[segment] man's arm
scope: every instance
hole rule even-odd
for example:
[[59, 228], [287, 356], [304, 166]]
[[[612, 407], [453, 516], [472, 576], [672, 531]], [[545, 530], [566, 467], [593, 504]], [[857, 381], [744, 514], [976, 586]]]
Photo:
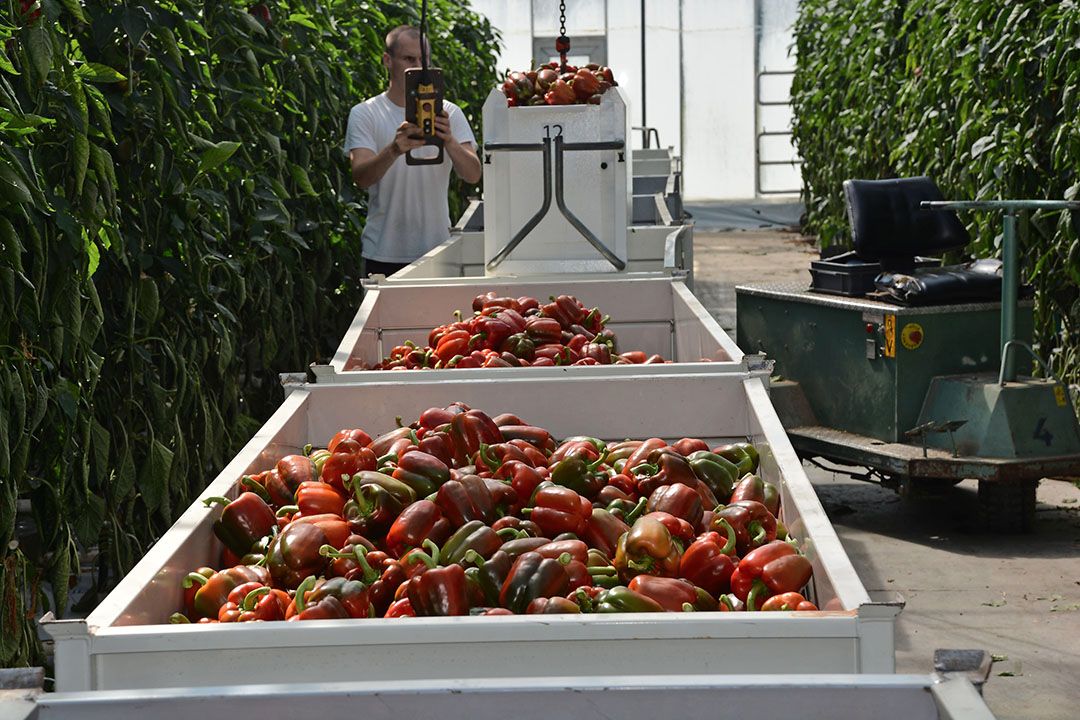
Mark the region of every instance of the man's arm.
[[418, 126], [405, 122], [398, 127], [394, 140], [377, 153], [367, 148], [354, 148], [350, 150], [350, 158], [353, 181], [361, 188], [366, 189], [379, 181], [400, 155], [424, 145], [422, 132]]
[[481, 181], [482, 175], [482, 166], [472, 143], [460, 143], [451, 131], [449, 119], [445, 111], [435, 119], [435, 135], [443, 140], [445, 150], [450, 157], [455, 172], [466, 183], [475, 184]]

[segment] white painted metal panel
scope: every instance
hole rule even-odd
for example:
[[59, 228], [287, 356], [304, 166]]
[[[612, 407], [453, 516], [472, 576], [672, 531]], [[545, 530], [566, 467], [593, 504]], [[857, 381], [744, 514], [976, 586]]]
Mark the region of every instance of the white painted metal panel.
[[598, 669], [630, 675], [647, 665], [668, 678], [695, 673], [851, 673], [893, 668], [892, 608], [883, 608], [889, 633], [874, 632], [864, 615], [874, 608], [829, 525], [769, 403], [761, 374], [640, 375], [597, 380], [581, 377], [422, 382], [306, 386], [289, 394], [279, 410], [203, 493], [203, 497], [235, 494], [239, 476], [271, 467], [277, 458], [310, 442], [323, 443], [340, 427], [360, 425], [373, 434], [393, 428], [395, 416], [413, 417], [427, 407], [459, 400], [491, 412], [514, 412], [560, 436], [598, 432], [608, 438], [704, 436], [710, 442], [748, 437], [765, 449], [761, 475], [782, 489], [783, 519], [814, 556], [818, 574], [811, 593], [827, 611], [816, 613], [715, 613], [445, 618], [222, 625], [161, 625], [181, 601], [180, 579], [188, 570], [211, 561], [221, 549], [211, 531], [214, 514], [197, 500], [87, 619], [46, 623], [55, 641], [58, 690], [215, 686], [224, 678], [237, 685], [265, 682], [268, 658], [287, 653], [291, 681], [342, 681], [358, 677], [381, 681], [443, 677], [510, 677], [524, 664], [535, 677], [571, 674], [588, 677]]
[[[433, 249], [413, 263], [389, 277], [379, 280], [380, 284], [408, 283], [461, 284], [475, 284], [490, 279], [551, 279], [565, 275], [534, 271], [510, 272], [504, 269], [493, 275], [485, 276], [484, 259], [484, 232], [463, 232], [453, 234], [449, 240]], [[621, 273], [573, 273], [574, 278], [602, 277], [619, 279], [650, 274], [676, 275], [685, 276], [687, 284], [692, 287], [693, 253], [693, 227], [689, 225], [632, 226], [627, 229], [628, 257], [626, 271]]]
[[[681, 281], [656, 275], [618, 279], [576, 279], [506, 281], [501, 278], [475, 285], [417, 285], [381, 283], [369, 285], [363, 302], [329, 366], [314, 368], [316, 382], [376, 381], [385, 371], [363, 370], [378, 363], [394, 347], [408, 340], [424, 347], [431, 328], [452, 321], [454, 309], [469, 314], [474, 296], [489, 291], [512, 297], [528, 295], [545, 301], [550, 295], [572, 294], [589, 307], [597, 307], [613, 316], [608, 326], [617, 335], [620, 351], [641, 350], [649, 354], [657, 353], [674, 362], [656, 367], [656, 372], [686, 372], [686, 363], [697, 363], [704, 358], [716, 362], [700, 363], [702, 372], [722, 372], [741, 369], [742, 352]], [[500, 368], [401, 372], [394, 373], [397, 380], [408, 381], [448, 376], [501, 378], [546, 373], [550, 376], [563, 376], [567, 368]], [[632, 366], [572, 367], [569, 372], [587, 371], [592, 377], [639, 372]]]
[[361, 682], [263, 685], [42, 694], [36, 698], [37, 717], [43, 720], [112, 720], [118, 717], [151, 716], [158, 720], [231, 720], [238, 717], [309, 717], [315, 714], [338, 717], [362, 717], [366, 720], [398, 720], [402, 718], [458, 720], [512, 716], [524, 720], [562, 718], [581, 720], [650, 720], [659, 717], [744, 720], [748, 714], [760, 718], [798, 717], [802, 720], [832, 720], [836, 718], [886, 720], [993, 720], [993, 715], [968, 681], [959, 679], [943, 681], [936, 676], [822, 675], [718, 677], [699, 673], [678, 678], [643, 675], [620, 676], [613, 674], [605, 677], [507, 678], [444, 679], [433, 681]]
[[564, 196], [566, 208], [620, 261], [627, 260], [627, 227], [631, 221], [630, 148], [626, 146], [630, 125], [622, 92], [617, 86], [605, 93], [599, 105], [583, 105], [507, 107], [502, 91], [492, 90], [484, 105], [485, 262], [495, 257], [541, 208], [544, 195], [543, 151], [516, 152], [487, 149], [489, 143], [539, 144], [550, 138], [551, 178], [547, 187], [553, 198], [545, 215], [493, 272], [563, 272], [614, 272], [618, 270], [574, 228], [558, 207], [557, 165], [554, 144], [559, 137], [564, 143], [624, 142], [622, 149], [575, 151], [564, 151]]

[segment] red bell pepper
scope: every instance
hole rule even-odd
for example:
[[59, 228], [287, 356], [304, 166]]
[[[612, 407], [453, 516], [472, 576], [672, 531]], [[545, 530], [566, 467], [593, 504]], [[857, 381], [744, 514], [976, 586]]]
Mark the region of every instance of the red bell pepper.
[[320, 481], [308, 481], [301, 484], [296, 493], [296, 504], [303, 515], [334, 514], [341, 515], [346, 499], [344, 495], [328, 483]]
[[619, 538], [630, 530], [630, 526], [621, 519], [604, 509], [594, 508], [591, 513], [586, 529], [582, 537], [591, 547], [597, 548], [609, 557], [613, 556], [616, 550]]
[[674, 540], [684, 548], [694, 540], [695, 534], [694, 528], [688, 522], [669, 513], [661, 511], [657, 511], [641, 516], [644, 518], [652, 518], [662, 523], [670, 532]]
[[472, 520], [479, 520], [488, 524], [494, 519], [496, 503], [491, 491], [485, 480], [474, 475], [467, 475], [458, 480], [449, 480], [440, 487], [436, 495], [435, 502], [455, 529]]
[[[649, 462], [643, 466], [648, 469], [649, 473], [646, 477], [639, 477], [638, 484], [638, 491], [645, 496], [649, 496], [658, 487], [675, 484], [683, 484], [697, 489], [699, 481], [687, 459], [668, 448], [653, 451], [649, 458]], [[641, 465], [630, 470], [640, 476]]]
[[444, 517], [441, 508], [433, 502], [425, 499], [417, 501], [406, 507], [395, 520], [387, 532], [384, 545], [391, 556], [400, 557], [409, 550], [422, 546], [425, 540], [430, 539], [437, 544], [444, 543], [454, 530], [450, 521]]
[[704, 510], [700, 497], [695, 489], [680, 483], [658, 487], [649, 495], [645, 512], [650, 513], [659, 511], [668, 513], [684, 520], [692, 526], [694, 532], [698, 532], [702, 529], [701, 522]]
[[526, 609], [526, 614], [581, 614], [581, 609], [577, 604], [570, 600], [564, 597], [555, 597], [545, 598], [537, 598], [530, 602]]
[[286, 619], [286, 612], [291, 599], [284, 590], [270, 588], [265, 585], [250, 591], [245, 597], [240, 605], [243, 612], [241, 616], [242, 621], [260, 620], [265, 621], [278, 621]]
[[518, 557], [505, 580], [500, 593], [500, 605], [516, 613], [524, 613], [529, 603], [537, 598], [564, 595], [567, 591], [569, 579], [563, 564], [556, 559], [546, 558], [535, 552], [527, 552]]
[[451, 420], [449, 433], [455, 449], [455, 457], [458, 461], [459, 466], [465, 464], [479, 449], [482, 444], [495, 444], [503, 441], [503, 437], [498, 426], [496, 426], [489, 416], [478, 410], [470, 410], [456, 416]]
[[219, 518], [213, 525], [215, 535], [235, 554], [242, 556], [249, 552], [254, 544], [270, 533], [277, 523], [274, 512], [260, 496], [252, 492], [243, 492], [236, 499], [231, 501], [222, 497], [205, 498], [204, 503], [208, 506], [216, 503], [225, 505]]
[[355, 452], [349, 453], [344, 452], [332, 453], [323, 464], [320, 476], [321, 480], [343, 494], [346, 492], [346, 481], [354, 475], [363, 471], [372, 471], [376, 469], [377, 458], [373, 450], [367, 447], [362, 447]]
[[746, 474], [734, 487], [728, 503], [733, 503], [741, 501], [755, 501], [764, 504], [765, 496], [765, 484], [761, 477], [751, 474]]
[[184, 590], [183, 607], [183, 614], [190, 619], [192, 617], [199, 618], [194, 608], [194, 599], [197, 592], [216, 572], [213, 568], [204, 566], [188, 574], [182, 579], [181, 584]]
[[416, 617], [416, 614], [411, 605], [411, 601], [407, 597], [395, 601], [389, 606], [384, 615], [385, 618], [412, 617]]
[[538, 486], [546, 479], [535, 468], [522, 462], [512, 460], [503, 464], [495, 474], [496, 479], [508, 481], [515, 492], [517, 500], [510, 507], [511, 512], [516, 512], [527, 504]]
[[642, 517], [635, 522], [630, 531], [620, 538], [613, 563], [621, 579], [627, 581], [636, 575], [647, 574], [665, 577], [677, 577], [681, 554], [681, 550], [666, 526], [654, 517]]
[[220, 609], [228, 600], [229, 593], [236, 587], [245, 583], [254, 581], [267, 586], [270, 582], [270, 575], [265, 568], [239, 565], [215, 573], [199, 586], [194, 596], [192, 604], [194, 612], [198, 617], [217, 618]]
[[319, 549], [325, 544], [329, 544], [326, 534], [317, 524], [294, 522], [288, 525], [271, 543], [267, 556], [267, 565], [276, 585], [287, 588], [296, 588], [306, 576], [321, 574], [327, 562], [326, 558], [320, 554]]
[[717, 508], [714, 513], [712, 529], [717, 529], [716, 524], [719, 519], [724, 519], [731, 525], [736, 534], [738, 554], [742, 555], [775, 539], [776, 535], [776, 519], [763, 504], [752, 501], [743, 501]]
[[401, 481], [413, 489], [417, 497], [425, 497], [437, 491], [438, 487], [450, 479], [450, 470], [447, 464], [438, 457], [418, 449], [400, 456], [397, 462], [397, 466], [391, 476]]
[[535, 492], [532, 499], [533, 506], [529, 518], [539, 526], [543, 532], [553, 535], [569, 532], [579, 535], [584, 534], [593, 509], [590, 501], [569, 488], [544, 483], [540, 485]]
[[709, 451], [709, 446], [705, 441], [697, 438], [682, 438], [671, 445], [673, 449], [680, 454], [687, 457], [695, 452], [702, 451]]
[[646, 463], [654, 451], [668, 447], [666, 442], [662, 439], [653, 437], [641, 442], [633, 452], [628, 457], [624, 466], [627, 471], [631, 471], [638, 466]]
[[728, 592], [730, 588], [730, 581], [738, 560], [733, 557], [735, 546], [734, 531], [730, 530], [728, 537], [724, 539], [716, 532], [705, 533], [688, 547], [680, 560], [679, 575], [705, 590], [715, 597]]
[[775, 595], [766, 600], [761, 606], [761, 611], [817, 611], [818, 607], [813, 603], [809, 601], [797, 592], [788, 592]]
[[[313, 592], [308, 595], [305, 604], [317, 604], [328, 598], [335, 598], [344, 609], [347, 617], [356, 618], [365, 618], [374, 617], [374, 609], [371, 604], [368, 587], [361, 581], [338, 577], [329, 579], [317, 586]], [[306, 610], [301, 610], [300, 620], [308, 619], [305, 615]]]
[[[680, 578], [660, 577], [648, 575], [637, 575], [627, 585], [628, 589], [645, 596], [655, 601], [667, 612], [680, 612], [697, 609], [700, 600], [698, 590], [692, 583]], [[714, 606], [716, 601], [711, 601]]]
[[459, 565], [450, 565], [446, 567], [431, 569], [410, 580], [407, 587], [408, 599], [413, 610], [417, 616], [453, 616], [468, 615], [469, 605], [466, 586], [465, 569]]

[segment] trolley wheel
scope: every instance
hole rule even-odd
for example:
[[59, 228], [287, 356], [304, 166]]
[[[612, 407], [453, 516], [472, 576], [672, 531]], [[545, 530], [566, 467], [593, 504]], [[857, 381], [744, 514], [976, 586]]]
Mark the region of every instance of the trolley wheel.
[[1024, 533], [1033, 531], [1035, 522], [1036, 492], [1039, 480], [1005, 481], [992, 481], [980, 480], [978, 488], [978, 515], [979, 523], [983, 528], [1005, 533]]

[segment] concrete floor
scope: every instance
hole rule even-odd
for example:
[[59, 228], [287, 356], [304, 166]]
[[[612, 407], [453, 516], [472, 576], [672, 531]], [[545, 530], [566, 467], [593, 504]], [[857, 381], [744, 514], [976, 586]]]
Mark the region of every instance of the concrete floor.
[[[969, 529], [975, 509], [976, 483], [967, 481], [933, 496], [902, 499], [891, 491], [806, 464], [806, 470], [863, 584], [871, 594], [901, 593], [907, 603], [896, 624], [896, 670], [900, 673], [929, 673], [935, 648], [984, 649], [996, 657], [983, 694], [989, 707], [1000, 720], [1030, 718], [1061, 720], [1080, 718], [1080, 481], [1044, 480], [1038, 490], [1038, 527], [1031, 535], [1010, 536]], [[809, 281], [808, 264], [816, 251], [793, 233], [766, 231], [695, 233], [695, 293], [726, 330], [735, 334], [735, 285], [756, 281]]]

